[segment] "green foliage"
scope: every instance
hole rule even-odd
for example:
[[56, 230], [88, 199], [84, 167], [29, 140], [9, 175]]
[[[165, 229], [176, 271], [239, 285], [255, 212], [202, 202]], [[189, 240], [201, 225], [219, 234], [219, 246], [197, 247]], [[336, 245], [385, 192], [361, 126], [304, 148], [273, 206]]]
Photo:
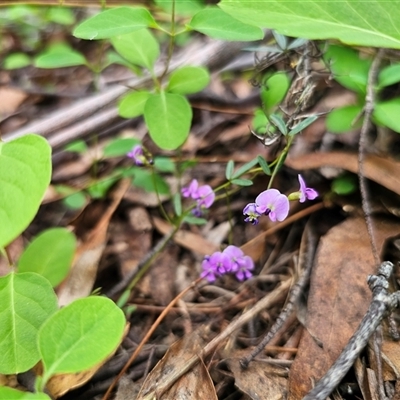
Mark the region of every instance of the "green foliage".
[[67, 151], [76, 153], [80, 153], [80, 154], [84, 153], [88, 151], [88, 148], [86, 144], [83, 140], [77, 140], [68, 144], [64, 147], [64, 151]]
[[357, 190], [358, 186], [357, 178], [353, 175], [349, 174], [346, 174], [334, 179], [332, 183], [331, 188], [333, 192], [339, 195], [348, 195], [353, 193]]
[[375, 121], [379, 124], [388, 127], [396, 132], [400, 133], [400, 121], [399, 117], [400, 109], [400, 98], [399, 97], [386, 101], [377, 103], [374, 109], [373, 116]]
[[123, 35], [149, 27], [156, 27], [157, 25], [147, 9], [140, 7], [135, 8], [129, 7], [119, 7], [104, 11], [88, 19], [77, 26], [73, 32], [73, 35], [78, 38], [91, 40], [108, 39], [119, 35]]
[[396, 23], [400, 18], [399, 1], [373, 0], [366, 1], [344, 0], [339, 3], [334, 1], [308, 0], [299, 2], [293, 1], [289, 3], [281, 0], [247, 1], [223, 0], [218, 4], [224, 11], [241, 21], [261, 27], [274, 29], [287, 36], [321, 40], [322, 39], [337, 39], [347, 44], [354, 45], [395, 48], [400, 48], [400, 34]]
[[169, 93], [162, 91], [161, 93], [150, 96], [145, 105], [144, 112], [145, 121], [152, 139], [159, 147], [169, 150], [174, 150], [183, 144], [186, 140], [189, 133], [192, 117], [192, 110], [189, 103], [186, 98], [178, 94]]
[[157, 41], [148, 29], [142, 29], [126, 34], [111, 37], [111, 42], [118, 53], [131, 63], [151, 70], [160, 53], [159, 45]]
[[[191, 16], [202, 9], [204, 6], [203, 1], [199, 0], [175, 0], [175, 13], [180, 16]], [[171, 13], [172, 9], [172, 0], [155, 0], [155, 3], [166, 12]]]
[[134, 118], [139, 116], [143, 114], [145, 105], [148, 98], [150, 97], [151, 93], [147, 91], [142, 90], [140, 91], [136, 91], [129, 93], [123, 97], [118, 106], [118, 111], [120, 116], [124, 118]]
[[74, 256], [76, 245], [76, 241], [74, 235], [65, 228], [52, 228], [43, 232], [33, 240], [25, 250], [21, 256], [18, 263], [18, 272], [34, 272], [46, 278], [50, 282], [53, 287], [57, 286], [67, 275], [71, 265]]
[[31, 64], [31, 60], [29, 56], [24, 53], [16, 52], [18, 53], [13, 53], [5, 57], [4, 61], [3, 62], [3, 68], [7, 70], [9, 70], [21, 68], [28, 66]]
[[86, 370], [101, 362], [118, 347], [125, 325], [125, 318], [123, 312], [109, 299], [102, 297], [89, 297], [77, 300], [52, 315], [42, 326], [39, 332], [38, 344], [44, 368], [43, 379], [41, 383], [42, 388], [47, 380], [54, 374], [67, 373], [74, 373]]
[[39, 328], [44, 322], [48, 318], [57, 310], [57, 299], [48, 280], [37, 274], [29, 272], [25, 273], [12, 273], [0, 278], [0, 302], [2, 305], [2, 311], [0, 314], [0, 349], [2, 356], [0, 362], [0, 373], [5, 374], [11, 374], [23, 372], [31, 368], [39, 361], [40, 357], [37, 345], [37, 340]]
[[171, 93], [182, 94], [182, 95], [195, 93], [200, 91], [204, 89], [209, 83], [210, 79], [210, 75], [206, 69], [201, 67], [197, 67], [185, 66], [187, 67], [182, 67], [172, 72], [170, 76], [168, 85], [166, 90]]
[[247, 21], [247, 23], [243, 23], [238, 19], [232, 17], [217, 7], [209, 7], [196, 13], [188, 25], [191, 28], [213, 38], [231, 41], [246, 41], [261, 40], [264, 35], [262, 30], [254, 25], [251, 21]]
[[130, 170], [134, 175], [132, 182], [134, 186], [141, 188], [148, 192], [157, 192], [161, 195], [170, 195], [170, 190], [168, 185], [163, 178], [159, 175], [150, 171], [138, 167], [134, 167]]
[[140, 143], [141, 142], [137, 139], [133, 138], [118, 138], [111, 141], [104, 147], [103, 152], [104, 157], [116, 157], [125, 155], [136, 145]]
[[334, 133], [344, 133], [349, 131], [360, 127], [362, 122], [362, 118], [359, 118], [356, 122], [356, 118], [359, 116], [361, 117], [362, 105], [349, 105], [331, 111], [328, 115], [326, 119], [326, 123], [328, 130]]
[[4, 387], [0, 387], [0, 400], [51, 400], [49, 396], [44, 393], [36, 392], [38, 393], [23, 392], [13, 389], [9, 387], [3, 386]]
[[86, 65], [86, 60], [84, 56], [80, 53], [72, 49], [71, 47], [64, 43], [55, 43], [45, 51], [41, 53], [34, 58], [34, 66], [38, 68], [42, 68], [46, 69], [67, 67], [74, 66], [82, 65]]
[[260, 93], [263, 106], [267, 114], [269, 114], [281, 103], [285, 96], [290, 86], [290, 80], [287, 74], [282, 72], [278, 72], [268, 77], [263, 81], [263, 85]]
[[38, 209], [46, 189], [50, 182], [51, 172], [51, 149], [46, 140], [39, 136], [30, 134], [6, 143], [0, 142], [0, 183], [1, 187], [0, 196], [0, 248], [8, 244], [14, 239], [30, 224]]
[[397, 83], [400, 82], [400, 64], [394, 64], [388, 66], [384, 68], [379, 72], [378, 79], [378, 89], [382, 89], [383, 88]]

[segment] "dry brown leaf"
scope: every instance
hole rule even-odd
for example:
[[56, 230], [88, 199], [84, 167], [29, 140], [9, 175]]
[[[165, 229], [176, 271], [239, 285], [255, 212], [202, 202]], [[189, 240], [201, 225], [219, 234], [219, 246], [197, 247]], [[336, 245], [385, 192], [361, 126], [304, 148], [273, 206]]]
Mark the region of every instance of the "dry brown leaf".
[[[368, 307], [371, 297], [366, 280], [368, 275], [377, 272], [364, 219], [360, 217], [350, 217], [342, 223], [332, 228], [321, 240], [319, 246], [311, 279], [308, 303], [307, 327], [304, 331], [299, 347], [297, 356], [291, 368], [289, 382], [289, 399], [295, 400], [300, 399], [312, 388], [313, 383], [321, 378], [336, 359], [358, 326]], [[397, 234], [399, 230], [399, 224], [382, 218], [374, 221], [374, 233], [378, 251], [380, 251], [386, 239]], [[311, 335], [320, 341], [323, 347], [319, 347]]]
[[103, 253], [106, 243], [106, 239], [109, 222], [114, 212], [124, 195], [130, 184], [130, 180], [123, 180], [118, 184], [117, 188], [113, 191], [111, 204], [107, 208], [102, 215], [100, 219], [91, 231], [87, 234], [83, 243], [79, 245], [75, 255], [72, 268], [70, 273], [57, 292], [60, 306], [64, 306], [76, 299], [88, 296], [91, 292], [97, 275], [98, 264]]
[[[186, 362], [190, 360], [194, 355], [199, 353], [205, 344], [197, 332], [195, 332], [190, 335], [187, 335], [172, 345], [172, 346], [147, 377], [136, 400], [142, 400], [148, 393], [154, 391], [157, 393], [157, 386], [169, 375], [174, 374], [185, 366]], [[164, 400], [180, 400], [197, 399], [218, 400], [213, 383], [204, 364], [201, 362], [196, 365], [180, 378], [164, 393], [160, 393], [157, 399]]]
[[240, 366], [239, 358], [234, 358], [226, 360], [234, 376], [235, 380], [235, 384], [240, 390], [248, 395], [252, 400], [262, 400], [266, 399], [271, 400], [281, 400], [286, 399], [287, 393], [287, 371], [283, 368], [266, 363], [258, 360], [254, 360], [249, 364], [248, 368], [244, 369]]
[[[358, 173], [359, 168], [358, 163], [358, 155], [353, 153], [341, 152], [330, 152], [324, 153], [320, 152], [293, 159], [288, 158], [285, 163], [290, 167], [299, 170], [314, 169], [327, 166], [334, 167], [347, 170], [354, 173]], [[363, 164], [363, 173], [365, 177], [374, 181], [392, 191], [400, 195], [400, 163], [386, 157], [382, 157], [371, 154], [365, 156]]]
[[381, 352], [382, 350], [383, 370], [383, 378], [385, 382], [389, 380], [394, 381], [400, 379], [400, 348], [399, 343], [400, 342], [388, 339], [382, 343], [382, 347]]
[[21, 104], [28, 96], [26, 93], [19, 89], [11, 87], [2, 87], [0, 90], [0, 117], [3, 117], [8, 114], [11, 114], [16, 111]]
[[[187, 231], [179, 230], [174, 236], [173, 240], [178, 244], [201, 255], [208, 255], [213, 253], [219, 250], [219, 247], [200, 236], [191, 232]], [[160, 218], [154, 217], [153, 220], [155, 228], [161, 233], [165, 235], [171, 231], [172, 226]]]

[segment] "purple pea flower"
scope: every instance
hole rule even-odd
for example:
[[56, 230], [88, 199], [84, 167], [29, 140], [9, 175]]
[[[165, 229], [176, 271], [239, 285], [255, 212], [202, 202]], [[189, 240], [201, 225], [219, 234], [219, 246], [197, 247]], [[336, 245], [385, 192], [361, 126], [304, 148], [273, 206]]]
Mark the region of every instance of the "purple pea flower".
[[258, 222], [258, 218], [262, 215], [261, 214], [257, 212], [257, 204], [255, 203], [248, 203], [243, 210], [243, 214], [246, 215], [245, 222], [250, 222], [254, 225], [257, 225], [259, 221]]
[[300, 185], [300, 189], [299, 191], [300, 195], [299, 200], [301, 204], [307, 200], [314, 200], [317, 196], [318, 198], [318, 193], [315, 189], [306, 187], [306, 184], [304, 180], [300, 174], [299, 173], [298, 178]]
[[127, 157], [128, 157], [134, 160], [135, 165], [140, 166], [141, 166], [145, 165], [147, 161], [145, 156], [144, 155], [143, 149], [141, 145], [137, 145], [133, 147], [131, 151], [127, 153]]
[[190, 197], [195, 199], [197, 198], [198, 182], [196, 179], [193, 179], [187, 187], [183, 187], [181, 190], [182, 196], [186, 198]]
[[200, 276], [206, 279], [210, 282], [214, 282], [218, 276], [225, 274], [231, 270], [231, 263], [229, 259], [228, 255], [221, 252], [215, 252], [210, 256], [206, 256], [203, 261], [202, 266], [203, 271]]
[[236, 278], [241, 281], [248, 279], [252, 276], [251, 270], [255, 269], [254, 268], [254, 263], [251, 257], [245, 255], [242, 250], [238, 247], [230, 245], [222, 252], [229, 257], [231, 265], [231, 272], [235, 273]]
[[288, 197], [282, 194], [276, 189], [269, 189], [260, 193], [257, 197], [255, 201], [256, 207], [256, 212], [260, 214], [264, 214], [269, 216], [270, 220], [274, 222], [278, 220], [279, 221], [283, 221], [287, 216], [289, 212], [289, 201]]

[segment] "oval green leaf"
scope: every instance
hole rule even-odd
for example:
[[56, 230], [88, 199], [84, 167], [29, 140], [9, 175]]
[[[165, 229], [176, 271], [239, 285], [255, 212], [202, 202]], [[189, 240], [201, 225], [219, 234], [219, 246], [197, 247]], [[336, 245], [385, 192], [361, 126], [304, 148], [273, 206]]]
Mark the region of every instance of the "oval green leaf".
[[162, 93], [153, 95], [146, 101], [144, 112], [144, 117], [152, 140], [161, 148], [167, 150], [174, 150], [185, 142], [189, 134], [192, 117], [192, 110], [190, 105], [186, 98], [180, 95], [176, 94], [161, 92]]
[[57, 298], [48, 280], [34, 273], [11, 273], [6, 276], [0, 278], [0, 302], [2, 309], [0, 316], [0, 351], [2, 355], [0, 362], [0, 373], [5, 374], [13, 374], [26, 371], [31, 368], [39, 361], [40, 357], [37, 345], [37, 338], [39, 329], [44, 322], [57, 310]]
[[144, 112], [144, 108], [145, 104], [151, 93], [147, 91], [137, 91], [130, 93], [123, 97], [118, 106], [118, 111], [120, 116], [124, 118], [134, 118], [143, 114]]
[[50, 182], [51, 172], [51, 148], [45, 139], [37, 135], [30, 134], [7, 143], [0, 143], [0, 222], [0, 248], [8, 244], [25, 230], [36, 214], [44, 194]]
[[34, 66], [37, 68], [48, 69], [57, 68], [61, 68], [73, 66], [86, 65], [86, 60], [84, 56], [80, 53], [72, 49], [66, 49], [61, 51], [51, 51], [40, 54], [34, 59]]
[[381, 88], [389, 86], [397, 83], [400, 82], [400, 64], [395, 64], [386, 67], [381, 70], [378, 77], [378, 87]]
[[38, 393], [25, 392], [3, 386], [4, 387], [0, 387], [0, 400], [52, 400], [49, 396], [44, 393], [36, 392]]
[[216, 7], [210, 7], [196, 13], [190, 22], [189, 27], [204, 34], [213, 38], [231, 41], [248, 41], [261, 40], [264, 36], [264, 32], [249, 21], [244, 23], [228, 14]]
[[142, 29], [131, 33], [116, 36], [111, 39], [111, 42], [117, 52], [127, 60], [136, 65], [150, 69], [152, 69], [160, 53], [159, 45], [157, 41], [148, 29]]
[[274, 74], [265, 81], [263, 83], [261, 94], [261, 99], [266, 110], [268, 114], [278, 105], [279, 105], [284, 98], [290, 85], [290, 80], [286, 73], [279, 72]]
[[49, 280], [53, 287], [57, 286], [67, 275], [73, 260], [76, 247], [76, 240], [74, 235], [65, 228], [52, 228], [43, 232], [34, 239], [25, 250], [21, 256], [18, 263], [18, 272], [35, 272]]
[[276, 29], [279, 33], [293, 37], [301, 37], [311, 39], [337, 39], [346, 44], [377, 47], [400, 48], [400, 33], [396, 21], [400, 21], [400, 9], [398, 1], [377, 0], [359, 1], [354, 0], [332, 1], [315, 0], [293, 1], [288, 2], [280, 0], [254, 1], [223, 0], [218, 4], [223, 10], [239, 20], [264, 28]]
[[116, 157], [120, 156], [125, 155], [130, 151], [131, 151], [134, 146], [140, 144], [140, 140], [133, 138], [118, 138], [113, 140], [106, 145], [103, 150], [103, 155], [106, 157]]
[[40, 329], [38, 342], [44, 368], [44, 383], [52, 374], [73, 373], [86, 370], [101, 362], [117, 348], [122, 337], [125, 325], [125, 318], [123, 312], [108, 298], [94, 296], [77, 300], [60, 310], [49, 318]]
[[210, 76], [208, 70], [204, 68], [200, 67], [187, 66], [178, 69], [171, 73], [167, 89], [168, 92], [180, 94], [190, 94], [198, 92], [202, 90], [208, 85], [210, 80]]
[[377, 103], [374, 109], [373, 116], [376, 122], [384, 126], [386, 126], [398, 133], [400, 133], [400, 121], [399, 117], [400, 113], [400, 98], [396, 98], [385, 102]]
[[345, 106], [334, 110], [329, 113], [326, 119], [326, 124], [329, 131], [335, 133], [345, 133], [360, 127], [362, 122], [362, 117], [354, 124], [355, 120], [362, 110], [362, 106], [358, 105], [351, 105], [349, 106]]
[[21, 68], [25, 67], [31, 64], [31, 62], [30, 58], [27, 54], [23, 53], [13, 53], [11, 54], [10, 54], [4, 58], [3, 65], [4, 69], [9, 70]]
[[115, 36], [129, 33], [148, 27], [152, 26], [156, 27], [157, 25], [150, 13], [147, 9], [140, 7], [135, 8], [127, 7], [119, 7], [106, 10], [86, 20], [76, 27], [73, 32], [73, 36], [83, 39], [94, 40], [111, 38]]

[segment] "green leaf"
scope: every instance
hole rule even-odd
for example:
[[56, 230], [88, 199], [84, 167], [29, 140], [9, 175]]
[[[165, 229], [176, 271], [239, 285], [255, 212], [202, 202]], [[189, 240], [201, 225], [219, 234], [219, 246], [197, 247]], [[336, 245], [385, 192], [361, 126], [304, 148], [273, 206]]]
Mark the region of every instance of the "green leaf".
[[400, 82], [400, 64], [393, 64], [382, 69], [379, 74], [378, 77], [378, 88], [381, 88], [389, 86], [397, 83]]
[[174, 150], [185, 142], [189, 134], [192, 117], [192, 110], [190, 105], [186, 98], [180, 95], [176, 94], [161, 92], [161, 93], [150, 96], [146, 103], [144, 113], [145, 121], [152, 139], [159, 147], [165, 150]]
[[88, 148], [85, 142], [84, 141], [79, 139], [70, 143], [64, 147], [64, 151], [66, 151], [78, 153], [83, 154], [81, 153], [86, 153], [88, 150]]
[[50, 21], [63, 25], [71, 25], [75, 23], [75, 15], [72, 9], [67, 7], [58, 7], [54, 6], [52, 7], [48, 7], [46, 14], [46, 18]]
[[104, 147], [103, 152], [104, 157], [117, 157], [125, 155], [130, 151], [131, 151], [134, 146], [140, 144], [140, 140], [133, 138], [118, 138], [111, 141]]
[[207, 223], [207, 220], [203, 218], [199, 218], [191, 215], [187, 215], [183, 220], [185, 222], [189, 224], [198, 225], [203, 225]]
[[101, 199], [105, 198], [107, 194], [110, 189], [115, 183], [115, 182], [119, 180], [119, 176], [114, 176], [110, 176], [105, 178], [94, 183], [90, 186], [87, 189], [87, 191], [91, 197], [91, 198], [96, 199]]
[[373, 116], [376, 122], [384, 126], [388, 127], [396, 132], [400, 133], [400, 117], [399, 119], [400, 111], [400, 98], [397, 98], [384, 102], [377, 103], [374, 109]]
[[252, 125], [256, 133], [261, 134], [265, 134], [267, 131], [267, 126], [269, 122], [268, 119], [263, 110], [259, 108], [254, 111], [254, 116], [252, 121]]
[[153, 163], [155, 169], [161, 172], [170, 173], [174, 173], [176, 172], [176, 168], [175, 164], [169, 157], [165, 157], [159, 156], [160, 157], [155, 157], [154, 161], [154, 165]]
[[44, 393], [36, 392], [38, 393], [25, 392], [10, 388], [10, 387], [3, 386], [1, 387], [0, 388], [0, 400], [51, 400], [49, 396]]
[[231, 180], [231, 179], [233, 175], [234, 166], [234, 162], [233, 160], [229, 160], [226, 167], [225, 175], [227, 180]]
[[271, 171], [266, 161], [263, 157], [259, 156], [257, 158], [259, 164], [263, 171], [266, 175], [271, 175]]
[[133, 167], [134, 175], [132, 182], [134, 186], [139, 187], [149, 192], [157, 192], [161, 195], [169, 195], [170, 191], [169, 187], [165, 180], [158, 174], [154, 174], [150, 171], [137, 167]]
[[277, 127], [280, 132], [284, 135], [287, 135], [288, 131], [287, 130], [286, 124], [282, 117], [278, 114], [271, 114], [269, 117], [271, 123]]
[[25, 230], [36, 214], [40, 205], [45, 192], [50, 182], [51, 172], [51, 148], [45, 139], [37, 135], [30, 134], [8, 142], [9, 143], [0, 142], [0, 222], [0, 247], [4, 247]]
[[57, 310], [57, 298], [48, 280], [38, 274], [30, 273], [12, 273], [0, 278], [0, 302], [2, 311], [0, 314], [0, 351], [2, 355], [0, 362], [0, 373], [5, 374], [13, 374], [26, 371], [31, 368], [39, 361], [40, 357], [37, 345], [37, 337], [39, 329], [44, 322], [52, 314]]
[[152, 34], [148, 29], [142, 29], [137, 31], [122, 35], [115, 36], [111, 38], [111, 42], [114, 48], [119, 54], [132, 63], [151, 70], [153, 67], [155, 62], [159, 56], [160, 52], [159, 44]]
[[209, 7], [198, 12], [192, 19], [189, 24], [189, 27], [213, 38], [231, 41], [246, 41], [261, 40], [264, 36], [264, 32], [249, 21], [244, 23], [233, 17], [216, 7]]
[[134, 118], [143, 114], [144, 112], [144, 107], [147, 100], [150, 97], [151, 93], [147, 91], [136, 91], [131, 93], [130, 93], [123, 97], [118, 106], [118, 111], [120, 116], [124, 118]]
[[289, 135], [292, 136], [293, 136], [299, 133], [310, 125], [317, 120], [318, 116], [319, 115], [313, 115], [311, 116], [306, 118], [299, 123], [294, 126], [290, 130]]
[[352, 0], [344, 0], [340, 2], [320, 0], [288, 1], [276, 0], [252, 1], [222, 0], [219, 5], [224, 11], [245, 23], [250, 23], [263, 28], [275, 29], [280, 33], [287, 36], [321, 40], [322, 39], [337, 39], [345, 43], [352, 45], [379, 47], [400, 48], [400, 32], [396, 23], [400, 18], [400, 5], [399, 1], [375, 0], [362, 1]]
[[146, 8], [139, 7], [135, 8], [127, 7], [119, 7], [106, 10], [86, 20], [76, 27], [73, 32], [74, 36], [82, 39], [95, 40], [112, 38], [112, 37], [129, 33], [148, 27], [156, 27], [157, 25], [150, 13]]
[[[180, 16], [191, 16], [202, 9], [204, 5], [202, 0], [175, 0], [175, 13]], [[171, 13], [172, 9], [172, 0], [155, 0], [155, 3], [164, 10]]]
[[171, 73], [168, 85], [166, 90], [171, 93], [184, 94], [190, 94], [194, 93], [199, 92], [205, 88], [209, 84], [210, 78], [209, 72], [206, 68], [198, 67], [187, 66], [180, 68]]
[[240, 186], [249, 186], [253, 185], [253, 182], [251, 180], [245, 179], [234, 179], [230, 182], [233, 184]]
[[173, 197], [173, 202], [175, 213], [177, 216], [181, 216], [182, 214], [182, 201], [181, 197], [179, 193], [176, 193]]
[[272, 109], [281, 103], [285, 96], [290, 85], [290, 80], [286, 73], [279, 72], [274, 74], [265, 81], [264, 80], [263, 85], [261, 91], [261, 99], [266, 110], [268, 114], [272, 111]]
[[334, 179], [332, 183], [331, 188], [333, 192], [339, 195], [348, 195], [355, 192], [356, 191], [358, 186], [358, 182], [355, 176], [350, 174], [346, 174], [344, 175]]
[[241, 177], [242, 175], [246, 173], [252, 168], [259, 163], [257, 158], [254, 158], [254, 159], [246, 163], [239, 168], [238, 169], [233, 175], [232, 178], [236, 179], [237, 178]]
[[84, 56], [80, 53], [70, 48], [65, 48], [60, 50], [55, 49], [51, 49], [40, 54], [34, 58], [34, 66], [37, 68], [49, 69], [54, 68], [60, 68], [74, 66], [82, 65], [86, 65], [86, 60]]
[[360, 105], [350, 105], [335, 109], [328, 114], [326, 119], [326, 123], [328, 130], [334, 133], [344, 133], [355, 129], [361, 126], [362, 122], [362, 117], [353, 125], [357, 116], [359, 116], [361, 112], [363, 107]]
[[84, 207], [87, 204], [88, 200], [86, 196], [83, 192], [79, 192], [69, 195], [63, 199], [63, 202], [65, 206], [71, 209], [80, 209]]
[[360, 58], [358, 52], [350, 48], [334, 45], [330, 45], [324, 55], [324, 59], [334, 75], [335, 80], [339, 82], [343, 86], [358, 93], [365, 94], [368, 77], [371, 61], [369, 60]]
[[7, 70], [9, 70], [21, 68], [25, 67], [31, 64], [31, 61], [29, 56], [24, 53], [12, 53], [5, 57], [3, 63], [3, 68]]
[[122, 311], [109, 298], [92, 296], [87, 298], [79, 299], [63, 308], [49, 318], [42, 326], [39, 332], [39, 348], [44, 368], [44, 384], [53, 374], [68, 373], [74, 373], [86, 370], [101, 362], [115, 350], [119, 344], [125, 327], [125, 318]]
[[57, 286], [67, 275], [73, 260], [76, 247], [76, 240], [74, 235], [65, 228], [52, 228], [43, 232], [30, 243], [21, 256], [18, 263], [18, 272], [34, 272], [49, 280], [53, 287]]

